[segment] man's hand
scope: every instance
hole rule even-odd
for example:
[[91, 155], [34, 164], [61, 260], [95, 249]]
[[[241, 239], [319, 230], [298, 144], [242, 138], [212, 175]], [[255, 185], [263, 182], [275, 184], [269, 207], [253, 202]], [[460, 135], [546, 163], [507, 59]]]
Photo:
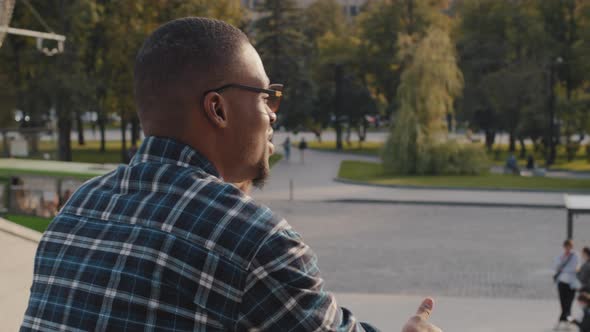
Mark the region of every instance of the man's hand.
[[410, 318], [403, 328], [401, 332], [442, 332], [441, 329], [429, 323], [428, 320], [432, 311], [434, 307], [434, 300], [431, 298], [426, 298], [422, 303], [418, 309], [416, 315]]

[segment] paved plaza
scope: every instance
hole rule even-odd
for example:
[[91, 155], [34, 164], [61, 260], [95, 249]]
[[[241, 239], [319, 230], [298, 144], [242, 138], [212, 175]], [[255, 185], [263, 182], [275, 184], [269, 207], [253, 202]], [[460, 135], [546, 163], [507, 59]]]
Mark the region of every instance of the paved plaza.
[[[253, 196], [286, 218], [318, 255], [320, 267], [328, 289], [336, 293], [341, 304], [350, 308], [362, 320], [372, 322], [385, 331], [396, 331], [414, 311], [424, 296], [434, 296], [437, 302], [432, 320], [446, 331], [469, 332], [506, 331], [533, 332], [550, 331], [558, 315], [558, 304], [551, 278], [552, 258], [558, 254], [565, 234], [565, 210], [557, 207], [563, 202], [560, 193], [538, 193], [403, 189], [353, 185], [333, 182], [340, 159], [360, 159], [356, 156], [307, 151], [305, 164], [299, 164], [298, 151], [294, 148], [291, 162], [280, 161], [273, 170], [273, 174], [264, 191], [256, 191]], [[31, 281], [35, 243], [5, 232], [0, 232], [0, 273], [3, 281], [0, 286], [0, 331], [15, 331], [22, 318]], [[590, 217], [576, 218], [575, 238], [576, 246], [590, 245]], [[289, 200], [289, 180], [295, 183], [294, 200]], [[477, 206], [452, 205], [453, 202], [469, 202]], [[495, 207], [485, 206], [486, 201], [504, 204]], [[391, 202], [374, 204], [378, 199]]]

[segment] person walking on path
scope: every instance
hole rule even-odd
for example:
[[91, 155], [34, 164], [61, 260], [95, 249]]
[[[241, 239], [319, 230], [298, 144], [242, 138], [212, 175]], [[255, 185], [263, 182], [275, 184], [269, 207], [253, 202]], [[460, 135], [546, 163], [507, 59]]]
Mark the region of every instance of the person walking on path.
[[[262, 187], [269, 172], [268, 160], [274, 149], [271, 139], [282, 94], [282, 85], [270, 84], [260, 57], [243, 32], [227, 23], [213, 19], [190, 17], [168, 22], [151, 34], [138, 52], [134, 72], [135, 92], [139, 117], [146, 137], [131, 162], [105, 175], [88, 181], [73, 194], [43, 235], [36, 253], [33, 283], [21, 331], [65, 330], [70, 331], [134, 331], [143, 330], [214, 331], [377, 331], [375, 327], [361, 322], [347, 309], [339, 306], [334, 295], [325, 289], [315, 255], [285, 220], [266, 207], [255, 202], [247, 193], [252, 185]], [[405, 332], [438, 332], [442, 331], [427, 321], [435, 303], [427, 297], [401, 330]]]
[[557, 324], [554, 330], [558, 330], [562, 327], [566, 327], [569, 325], [568, 318], [571, 314], [571, 309], [572, 305], [578, 285], [578, 281], [576, 275], [578, 264], [578, 256], [573, 249], [573, 241], [569, 239], [563, 242], [563, 253], [556, 257], [554, 264], [554, 274], [553, 279], [557, 284], [557, 288], [559, 296], [561, 308], [561, 313]]
[[590, 248], [585, 246], [582, 250], [582, 258], [583, 262], [576, 275], [580, 283], [580, 292], [590, 293]]
[[303, 136], [300, 142], [298, 147], [300, 151], [300, 155], [301, 163], [304, 164], [304, 153], [308, 146], [306, 141], [304, 137]]
[[283, 143], [282, 143], [286, 161], [289, 161], [290, 159], [291, 143], [290, 138], [291, 137], [287, 136]]

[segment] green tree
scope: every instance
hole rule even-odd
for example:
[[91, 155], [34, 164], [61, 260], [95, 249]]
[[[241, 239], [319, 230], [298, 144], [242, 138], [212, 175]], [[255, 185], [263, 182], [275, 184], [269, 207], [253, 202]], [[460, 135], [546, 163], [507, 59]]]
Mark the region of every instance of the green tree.
[[475, 130], [482, 129], [485, 133], [485, 141], [488, 151], [492, 149], [496, 133], [503, 128], [497, 112], [482, 83], [486, 76], [499, 70], [504, 67], [509, 48], [506, 36], [507, 26], [506, 18], [508, 14], [504, 2], [491, 0], [476, 1], [465, 1], [460, 4], [458, 12], [460, 21], [458, 35], [457, 48], [461, 59], [459, 63], [465, 78], [465, 90], [459, 104], [460, 118], [469, 122]]
[[[42, 119], [47, 117], [50, 109], [54, 108], [57, 118], [58, 144], [58, 159], [63, 160], [71, 160], [71, 149], [70, 134], [73, 118], [87, 103], [89, 92], [87, 83], [88, 79], [83, 68], [81, 57], [86, 44], [88, 26], [92, 24], [92, 17], [93, 11], [92, 2], [88, 0], [73, 2], [62, 0], [54, 0], [35, 3], [35, 7], [28, 7], [21, 4], [15, 7], [12, 24], [38, 30], [47, 30], [53, 28], [58, 33], [65, 34], [68, 38], [65, 44], [64, 52], [51, 57], [46, 56], [36, 50], [34, 39], [17, 36], [8, 36], [6, 47], [2, 47], [2, 52], [7, 52], [7, 56], [1, 60], [8, 69], [8, 76], [16, 85], [16, 107], [21, 109], [33, 119]], [[50, 41], [45, 41], [43, 47], [52, 48], [56, 46]]]
[[[350, 112], [350, 105], [347, 105], [346, 79], [351, 82], [355, 80], [355, 73], [354, 68], [357, 58], [355, 51], [356, 47], [359, 43], [358, 39], [352, 34], [348, 34], [344, 33], [338, 36], [331, 32], [328, 32], [320, 38], [319, 57], [319, 71], [322, 75], [320, 82], [322, 82], [322, 90], [326, 95], [320, 96], [322, 103], [326, 105], [330, 111], [330, 118], [336, 132], [336, 148], [341, 151], [342, 145], [343, 124], [346, 120], [346, 113]], [[349, 75], [344, 74], [348, 71]]]
[[447, 24], [445, 18], [440, 12], [446, 5], [446, 1], [388, 0], [370, 1], [359, 17], [359, 29], [358, 33], [361, 43], [359, 49], [360, 53], [359, 58], [362, 72], [366, 74], [365, 81], [374, 90], [376, 95], [383, 95], [389, 104], [393, 104], [400, 81], [401, 74], [404, 69], [404, 63], [396, 56], [399, 52], [398, 39], [400, 35], [424, 35], [429, 27], [440, 24]]
[[575, 107], [580, 104], [575, 101], [580, 94], [575, 92], [582, 87], [587, 74], [582, 70], [587, 67], [589, 53], [584, 47], [585, 42], [581, 38], [581, 31], [590, 18], [588, 14], [588, 2], [577, 0], [564, 0], [562, 1], [538, 1], [537, 6], [543, 24], [544, 30], [548, 38], [545, 49], [545, 60], [551, 83], [555, 83], [563, 87], [563, 92], [558, 98], [554, 98], [555, 88], [552, 84], [548, 89], [547, 115], [549, 131], [546, 141], [548, 145], [546, 153], [546, 162], [549, 166], [554, 163], [556, 156], [556, 146], [559, 142], [560, 133], [554, 121], [558, 105], [562, 105], [561, 110], [566, 112], [561, 116], [565, 120], [562, 129], [568, 146], [572, 135], [576, 130], [582, 129], [576, 125], [574, 113], [578, 112]]
[[382, 156], [385, 168], [390, 171], [401, 174], [432, 174], [449, 170], [449, 163], [453, 163], [452, 167], [459, 167], [464, 160], [457, 161], [453, 154], [461, 153], [461, 149], [453, 145], [449, 157], [445, 157], [442, 162], [435, 158], [452, 146], [447, 143], [446, 115], [452, 113], [454, 99], [461, 93], [463, 86], [463, 77], [457, 65], [455, 49], [448, 32], [434, 25], [428, 30], [423, 38], [407, 35], [399, 37], [399, 56], [406, 64], [398, 90], [399, 109], [395, 118], [391, 133], [386, 142]]
[[272, 82], [283, 83], [285, 87], [285, 92], [281, 107], [281, 115], [278, 123], [292, 129], [299, 128], [306, 122], [312, 109], [313, 101], [309, 96], [313, 96], [314, 88], [308, 64], [309, 60], [305, 53], [309, 48], [305, 35], [301, 32], [302, 20], [302, 11], [293, 0], [266, 0], [260, 4], [256, 11], [262, 16], [253, 23], [253, 30], [251, 34], [255, 41], [255, 45], [265, 65], [266, 70]]
[[[334, 102], [335, 89], [334, 72], [335, 59], [329, 49], [335, 45], [334, 40], [350, 34], [350, 29], [340, 4], [335, 0], [317, 0], [303, 10], [303, 32], [307, 41], [306, 62], [311, 69], [311, 78], [314, 83], [314, 95], [306, 97], [313, 100], [312, 108], [306, 123], [306, 127], [314, 132], [320, 142], [322, 130], [328, 126], [337, 113]], [[350, 59], [356, 51], [351, 47], [346, 49], [338, 48], [344, 58]], [[337, 141], [341, 142], [342, 130], [337, 128]], [[335, 127], [340, 126], [336, 123]]]

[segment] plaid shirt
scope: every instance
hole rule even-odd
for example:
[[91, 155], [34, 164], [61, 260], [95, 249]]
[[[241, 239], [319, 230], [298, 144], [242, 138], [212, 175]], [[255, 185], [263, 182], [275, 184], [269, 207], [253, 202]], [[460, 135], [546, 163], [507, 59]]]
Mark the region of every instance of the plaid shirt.
[[87, 182], [71, 197], [44, 234], [37, 250], [30, 298], [21, 331], [38, 330], [86, 331], [169, 330], [220, 331], [374, 331], [369, 325], [360, 323], [345, 309], [337, 306], [334, 296], [324, 291], [315, 256], [289, 224], [266, 208], [257, 204], [233, 185], [223, 182], [213, 165], [192, 148], [171, 139], [148, 137], [129, 165], [122, 165], [110, 173]]

